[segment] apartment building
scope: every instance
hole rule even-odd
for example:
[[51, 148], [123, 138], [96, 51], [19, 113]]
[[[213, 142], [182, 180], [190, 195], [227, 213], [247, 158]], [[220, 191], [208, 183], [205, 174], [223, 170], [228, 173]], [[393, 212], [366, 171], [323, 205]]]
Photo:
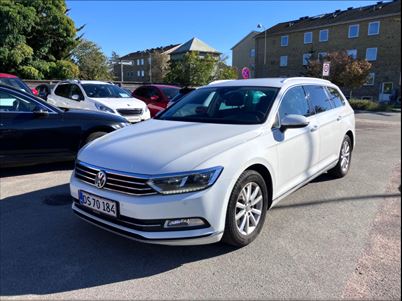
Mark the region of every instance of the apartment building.
[[[142, 51], [138, 51], [130, 53], [121, 57], [120, 62], [114, 65], [114, 73], [116, 80], [121, 81], [123, 76], [123, 81], [138, 82], [151, 82], [152, 78], [151, 67], [152, 69], [152, 55], [156, 53], [162, 53], [168, 55], [180, 46], [180, 43], [175, 45], [171, 45], [160, 47], [148, 49]], [[124, 64], [124, 63], [130, 63], [131, 65]], [[122, 62], [123, 64], [119, 64]]]
[[253, 78], [255, 77], [255, 58], [256, 54], [255, 45], [255, 36], [260, 33], [256, 31], [252, 31], [235, 45], [231, 48], [232, 52], [232, 66], [236, 68], [238, 74], [238, 78], [242, 78], [242, 69], [247, 67], [250, 71], [250, 77]]
[[[256, 77], [286, 77], [303, 75], [306, 70], [306, 66], [311, 55], [315, 54], [319, 57], [324, 58], [330, 52], [345, 50], [353, 58], [365, 59], [372, 64], [372, 70], [365, 86], [352, 92], [355, 96], [365, 98], [386, 101], [396, 92], [400, 93], [401, 67], [401, 5], [400, 0], [395, 0], [390, 2], [379, 2], [373, 5], [356, 8], [351, 7], [346, 10], [341, 10], [312, 17], [304, 17], [294, 20], [280, 23], [268, 29], [265, 34], [261, 33], [255, 37], [256, 59]], [[265, 36], [267, 45], [264, 51]]]
[[[154, 68], [157, 62], [153, 60], [153, 55], [157, 53], [167, 55], [168, 60], [180, 60], [186, 53], [193, 52], [197, 52], [201, 56], [211, 55], [215, 57], [219, 57], [221, 53], [216, 50], [197, 38], [193, 38], [182, 44], [178, 44], [144, 50], [142, 51], [136, 51], [121, 57], [120, 62], [115, 64], [113, 70], [116, 80], [122, 81], [122, 74], [123, 76], [123, 81], [146, 83], [153, 82], [157, 76], [153, 76]], [[127, 64], [121, 64], [121, 62], [125, 63]]]

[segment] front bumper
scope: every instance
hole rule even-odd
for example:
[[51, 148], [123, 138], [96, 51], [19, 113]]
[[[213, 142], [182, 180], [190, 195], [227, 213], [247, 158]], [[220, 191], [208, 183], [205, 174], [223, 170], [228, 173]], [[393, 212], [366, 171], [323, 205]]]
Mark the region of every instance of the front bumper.
[[[73, 211], [81, 218], [95, 225], [107, 230], [138, 241], [149, 243], [171, 245], [195, 245], [215, 243], [221, 240], [224, 229], [227, 203], [225, 199], [227, 190], [225, 183], [229, 184], [229, 181], [219, 180], [211, 187], [207, 190], [191, 193], [172, 195], [165, 195], [135, 196], [117, 192], [100, 189], [79, 180], [73, 174], [70, 183], [70, 189], [71, 195], [75, 200], [72, 206]], [[101, 197], [119, 202], [120, 217], [116, 219], [103, 216], [81, 207], [77, 201], [79, 190], [85, 191]], [[143, 227], [133, 226], [136, 220], [140, 221], [159, 220], [186, 218], [197, 217], [204, 219], [208, 223], [207, 227], [194, 229], [177, 229], [149, 230]]]
[[147, 120], [151, 118], [150, 113], [151, 112], [147, 111], [140, 115], [122, 115], [118, 113], [121, 117], [125, 118], [128, 122], [133, 123], [135, 123]]

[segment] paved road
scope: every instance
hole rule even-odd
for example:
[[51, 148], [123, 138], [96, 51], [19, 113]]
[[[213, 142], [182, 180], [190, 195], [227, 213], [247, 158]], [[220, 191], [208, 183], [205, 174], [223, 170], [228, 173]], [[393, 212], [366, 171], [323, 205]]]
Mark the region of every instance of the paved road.
[[324, 175], [285, 199], [275, 208], [270, 210], [262, 234], [253, 244], [238, 250], [220, 244], [197, 247], [171, 247], [147, 245], [131, 241], [103, 231], [80, 220], [71, 213], [67, 185], [71, 170], [71, 164], [3, 172], [1, 180], [0, 225], [0, 294], [3, 299], [35, 298], [40, 299], [227, 299], [317, 299], [362, 298], [401, 299], [400, 233], [400, 163], [401, 147], [400, 118], [366, 114], [358, 116], [358, 141], [350, 174], [345, 179], [333, 180]]

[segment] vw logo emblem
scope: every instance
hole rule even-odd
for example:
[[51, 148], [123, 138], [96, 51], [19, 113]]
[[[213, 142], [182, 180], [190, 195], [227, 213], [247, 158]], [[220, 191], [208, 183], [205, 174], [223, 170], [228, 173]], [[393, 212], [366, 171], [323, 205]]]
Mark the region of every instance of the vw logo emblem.
[[103, 188], [105, 186], [107, 179], [106, 173], [102, 171], [99, 171], [96, 176], [95, 181], [95, 185], [99, 188]]

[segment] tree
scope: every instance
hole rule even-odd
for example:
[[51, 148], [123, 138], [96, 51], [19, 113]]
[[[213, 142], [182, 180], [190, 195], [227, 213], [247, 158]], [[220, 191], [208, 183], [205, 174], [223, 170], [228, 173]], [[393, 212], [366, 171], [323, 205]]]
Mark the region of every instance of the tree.
[[218, 59], [210, 55], [206, 55], [205, 57], [200, 56], [198, 52], [191, 52], [185, 54], [181, 60], [170, 61], [168, 71], [164, 81], [179, 84], [185, 86], [200, 86], [205, 85], [215, 80], [224, 79], [234, 79], [238, 77], [235, 69], [226, 65], [224, 57]]
[[79, 69], [79, 76], [81, 79], [100, 80], [111, 80], [112, 77], [109, 71], [109, 65], [107, 57], [103, 53], [99, 47], [94, 43], [90, 41], [83, 39], [80, 43], [74, 50], [72, 54], [73, 60]]
[[151, 54], [151, 69], [152, 81], [158, 83], [159, 83], [163, 82], [166, 77], [168, 73], [169, 65], [169, 56], [166, 54], [158, 52], [156, 52]]
[[[332, 82], [341, 87], [347, 88], [350, 92], [350, 96], [352, 96], [352, 91], [363, 86], [366, 82], [372, 66], [368, 61], [360, 59], [354, 59], [348, 55], [346, 51], [342, 51], [338, 52], [332, 52], [326, 56], [325, 60], [331, 62], [330, 76], [327, 78]], [[322, 61], [317, 58], [312, 56], [307, 65], [305, 75], [313, 77], [322, 77]]]
[[69, 57], [71, 52], [79, 42], [80, 37], [75, 36], [83, 27], [76, 29], [74, 23], [68, 15], [68, 11], [64, 0], [37, 0], [33, 1], [29, 0], [1, 0], [0, 11], [0, 69], [5, 72], [13, 73], [25, 78], [52, 78], [56, 74], [61, 78], [65, 78], [71, 75], [77, 75], [77, 69], [71, 61]]

